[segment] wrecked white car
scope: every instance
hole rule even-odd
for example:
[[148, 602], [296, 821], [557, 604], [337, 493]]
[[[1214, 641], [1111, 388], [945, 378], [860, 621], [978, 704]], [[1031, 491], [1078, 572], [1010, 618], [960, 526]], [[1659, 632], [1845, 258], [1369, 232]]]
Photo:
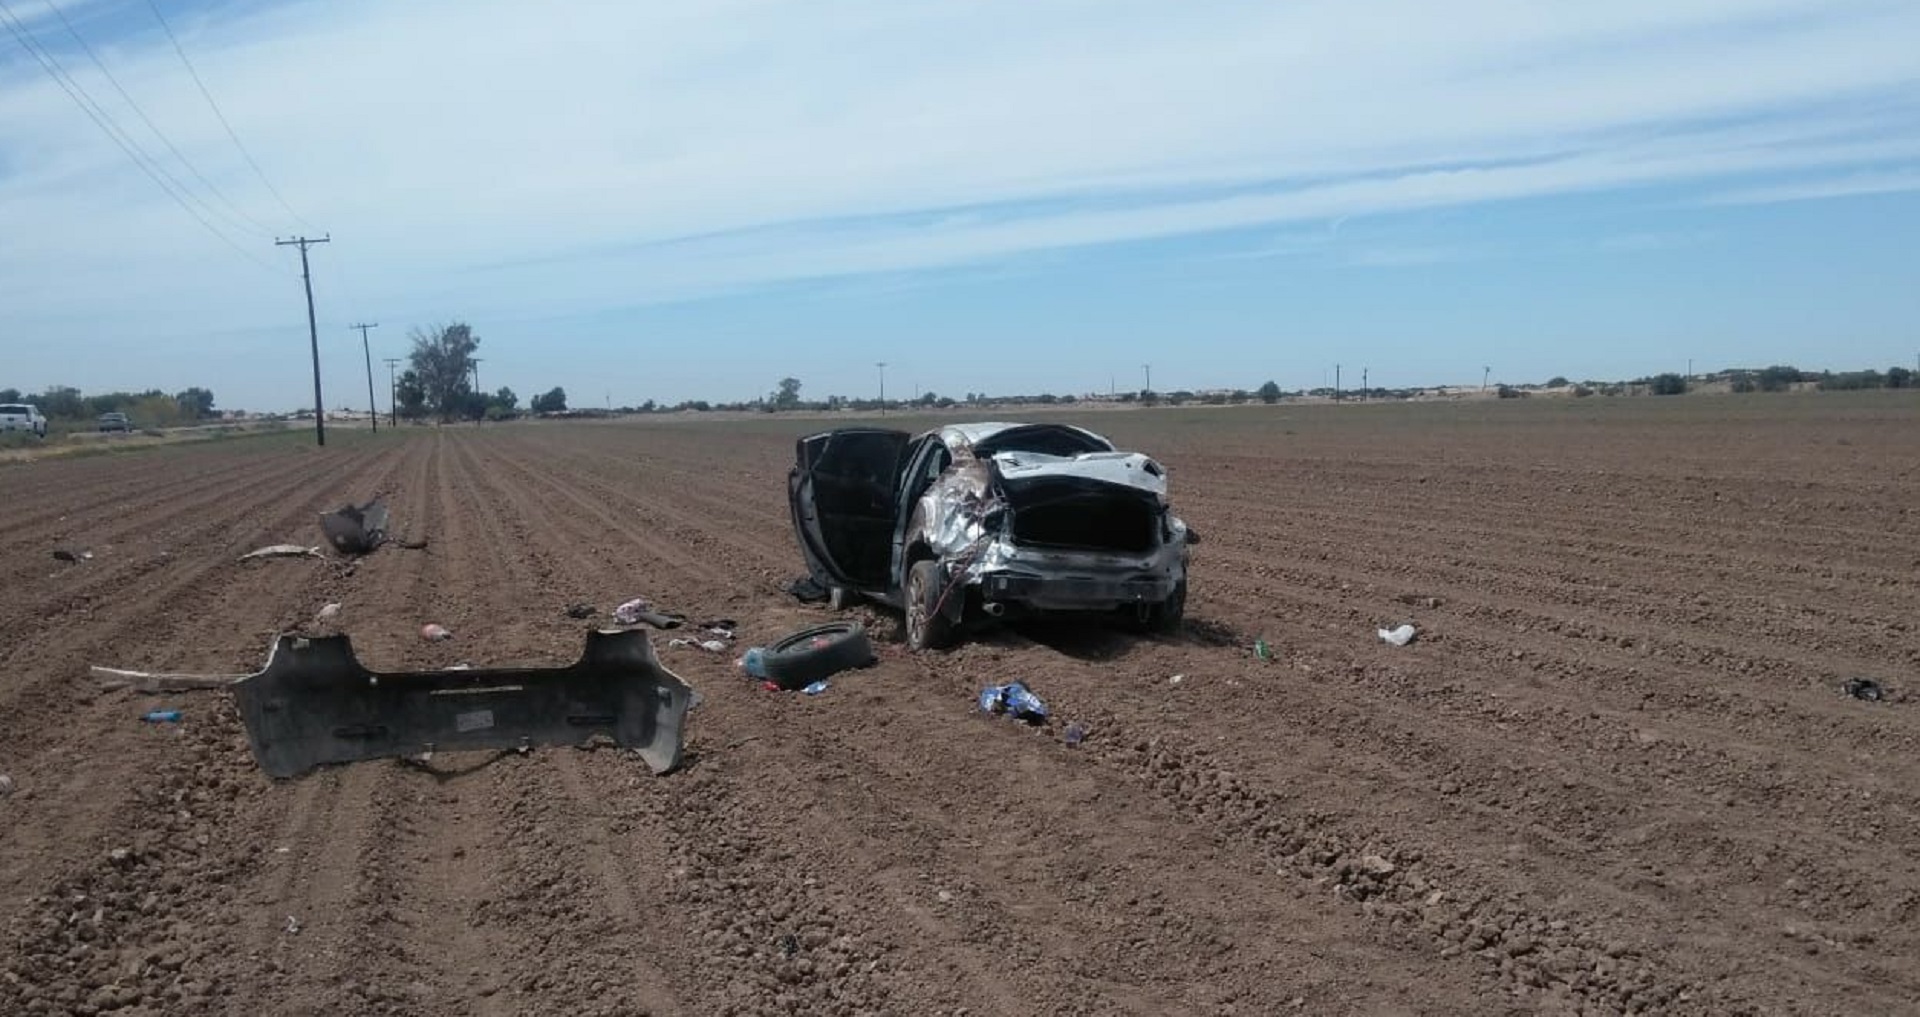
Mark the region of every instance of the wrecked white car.
[[1143, 631], [1177, 632], [1185, 615], [1189, 547], [1197, 538], [1168, 506], [1166, 470], [1146, 455], [1117, 450], [1107, 438], [1064, 424], [979, 423], [947, 426], [919, 435], [874, 428], [840, 429], [800, 439], [788, 486], [798, 542], [814, 579], [830, 591], [836, 608], [862, 596], [904, 611], [908, 644], [914, 651], [948, 645], [965, 625], [985, 619], [1058, 612], [1119, 614]]

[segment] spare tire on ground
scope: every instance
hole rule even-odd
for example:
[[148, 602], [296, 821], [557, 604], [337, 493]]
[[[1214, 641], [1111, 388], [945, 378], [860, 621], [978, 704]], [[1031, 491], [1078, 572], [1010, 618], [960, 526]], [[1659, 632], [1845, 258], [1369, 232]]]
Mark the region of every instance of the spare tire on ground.
[[814, 682], [845, 670], [869, 666], [875, 659], [870, 641], [862, 625], [854, 622], [832, 622], [791, 633], [767, 647], [763, 659], [763, 666], [768, 679], [784, 690], [798, 690]]

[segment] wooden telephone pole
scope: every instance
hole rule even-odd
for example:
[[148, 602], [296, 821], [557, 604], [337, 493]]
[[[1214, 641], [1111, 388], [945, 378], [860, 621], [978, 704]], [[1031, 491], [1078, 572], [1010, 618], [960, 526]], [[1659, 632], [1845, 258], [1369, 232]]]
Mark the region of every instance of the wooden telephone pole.
[[363, 342], [363, 354], [366, 359], [366, 368], [369, 393], [370, 419], [373, 431], [377, 434], [378, 426], [377, 404], [375, 396], [370, 353], [370, 347], [368, 343], [368, 330], [374, 327], [378, 327], [378, 322], [369, 324], [355, 324], [348, 327], [361, 331]]
[[322, 390], [316, 324], [308, 252], [309, 246], [330, 242], [330, 235], [317, 240], [302, 236], [289, 240], [275, 240], [276, 246], [298, 246], [300, 250], [309, 321], [313, 374], [316, 434], [317, 445], [325, 446], [325, 414]]

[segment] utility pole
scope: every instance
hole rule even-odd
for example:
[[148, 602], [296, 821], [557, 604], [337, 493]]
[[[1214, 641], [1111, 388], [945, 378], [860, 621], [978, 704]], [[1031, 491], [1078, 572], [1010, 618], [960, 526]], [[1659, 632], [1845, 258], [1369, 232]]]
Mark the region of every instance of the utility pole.
[[482, 361], [482, 358], [471, 358], [473, 387], [476, 394], [481, 394], [480, 382], [479, 365]]
[[330, 235], [314, 241], [303, 236], [290, 240], [275, 240], [275, 246], [298, 246], [300, 250], [309, 320], [313, 372], [316, 436], [318, 446], [325, 446], [324, 407], [322, 392], [316, 323], [308, 257], [308, 248], [312, 245], [330, 242]]
[[1363, 365], [1363, 375], [1362, 394], [1363, 400], [1367, 397], [1370, 392], [1369, 377], [1369, 368]]
[[349, 326], [350, 329], [356, 329], [360, 331], [363, 341], [363, 354], [366, 359], [366, 368], [369, 393], [370, 418], [373, 432], [377, 434], [378, 426], [377, 403], [374, 391], [374, 385], [371, 365], [370, 348], [368, 344], [368, 330], [374, 327], [378, 327], [378, 323], [361, 323]]
[[1142, 364], [1144, 383], [1143, 393], [1151, 394], [1153, 390], [1151, 382], [1151, 364]]
[[1337, 402], [1341, 401], [1341, 371], [1342, 365], [1336, 363], [1334, 374], [1334, 401]]
[[1483, 367], [1483, 380], [1482, 393], [1486, 391], [1490, 382], [1490, 365]]
[[403, 362], [401, 358], [383, 358], [390, 371], [390, 425], [397, 429], [397, 379], [396, 374], [398, 365]]
[[879, 394], [880, 414], [884, 416], [886, 409], [885, 382], [885, 370], [888, 365], [886, 362], [878, 362], [876, 365], [879, 371]]

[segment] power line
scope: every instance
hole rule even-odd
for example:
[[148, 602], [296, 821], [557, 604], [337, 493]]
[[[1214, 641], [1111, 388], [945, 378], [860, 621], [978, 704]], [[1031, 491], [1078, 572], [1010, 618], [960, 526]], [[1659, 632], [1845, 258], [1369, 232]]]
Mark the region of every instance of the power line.
[[4, 20], [10, 33], [69, 97], [157, 186], [213, 235], [243, 257], [269, 272], [279, 274], [272, 265], [241, 247], [190, 204], [168, 181], [164, 168], [149, 164], [151, 157], [143, 158], [144, 152], [113, 123], [112, 119], [59, 64], [4, 1], [0, 0], [0, 20]]
[[279, 205], [296, 221], [310, 229], [314, 227], [294, 211], [270, 180], [242, 142], [193, 66], [173, 30], [153, 0], [147, 0], [147, 5], [164, 31], [183, 65], [195, 83], [209, 107], [238, 151]]
[[[121, 84], [77, 30], [61, 8], [51, 0], [44, 0], [45, 4], [57, 17], [72, 38], [119, 95], [168, 151], [217, 199], [240, 218], [225, 217], [227, 222], [243, 230], [250, 230], [261, 236], [272, 236], [272, 230], [239, 208], [176, 147]], [[211, 213], [217, 211], [201, 202], [202, 207]]]

